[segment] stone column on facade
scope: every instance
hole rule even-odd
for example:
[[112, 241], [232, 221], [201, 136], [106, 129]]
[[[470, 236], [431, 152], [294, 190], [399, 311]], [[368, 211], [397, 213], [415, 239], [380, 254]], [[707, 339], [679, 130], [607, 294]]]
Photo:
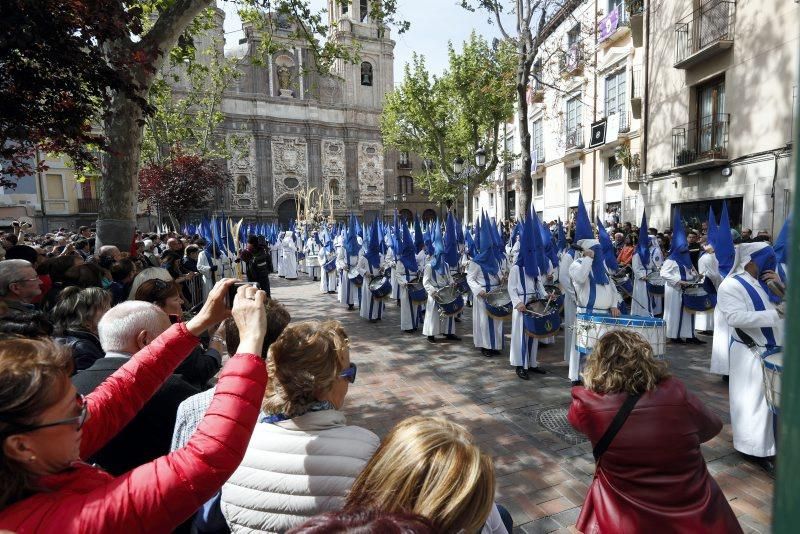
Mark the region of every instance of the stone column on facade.
[[348, 209], [358, 209], [360, 204], [359, 199], [358, 166], [358, 142], [355, 140], [345, 140], [345, 147], [346, 178], [347, 186], [345, 196], [346, 202], [344, 207]]
[[273, 204], [273, 191], [272, 182], [273, 178], [272, 167], [271, 140], [271, 136], [262, 134], [256, 135], [257, 169], [257, 178], [261, 201], [257, 211], [260, 213], [266, 210], [272, 210]]
[[318, 193], [323, 190], [323, 186], [321, 178], [322, 170], [321, 139], [316, 136], [307, 136], [308, 148], [309, 165], [308, 172], [308, 180], [309, 188], [317, 188]]

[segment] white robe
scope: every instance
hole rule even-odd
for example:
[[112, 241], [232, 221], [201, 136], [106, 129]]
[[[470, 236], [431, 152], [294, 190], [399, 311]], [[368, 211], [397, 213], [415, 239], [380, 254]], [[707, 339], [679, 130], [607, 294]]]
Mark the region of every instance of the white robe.
[[718, 303], [713, 312], [714, 316], [714, 331], [712, 343], [712, 347], [710, 367], [710, 372], [716, 374], [725, 375], [729, 375], [730, 349], [730, 343], [731, 329], [727, 323]]
[[[722, 279], [719, 270], [719, 265], [714, 253], [705, 253], [698, 259], [698, 270], [699, 274], [703, 275], [712, 282], [717, 289]], [[715, 326], [714, 310], [708, 312], [695, 314], [695, 326], [697, 330], [706, 331], [713, 331]]]
[[423, 284], [428, 294], [426, 310], [422, 333], [425, 336], [435, 336], [441, 334], [455, 334], [455, 316], [441, 316], [440, 310], [433, 297], [433, 295], [437, 290], [453, 284], [449, 266], [445, 265], [445, 272], [441, 273], [434, 271], [429, 263], [424, 269], [423, 280]]
[[[573, 261], [569, 268], [569, 274], [576, 296], [576, 313], [589, 313], [588, 308], [592, 282], [591, 273], [594, 259], [583, 256]], [[620, 303], [620, 296], [614, 284], [609, 280], [609, 284], [595, 284], [595, 301], [591, 310], [591, 314], [607, 314], [612, 307], [618, 307]], [[585, 363], [586, 356], [577, 351], [577, 344], [573, 340], [569, 361], [569, 379], [575, 381], [580, 379], [580, 374]]]
[[321, 252], [321, 248], [314, 238], [310, 236], [307, 240], [304, 247], [304, 252], [306, 256], [304, 261], [307, 273], [312, 279], [320, 276], [320, 265], [317, 257]]
[[564, 344], [563, 357], [564, 361], [569, 361], [571, 352], [574, 350], [575, 342], [575, 323], [577, 310], [576, 297], [569, 272], [570, 267], [574, 260], [573, 256], [566, 252], [561, 254], [559, 264], [559, 284], [562, 292], [565, 296], [564, 303], [564, 320], [563, 325], [565, 337]]
[[329, 272], [324, 269], [325, 264], [336, 257], [336, 252], [329, 252], [324, 247], [319, 254], [318, 262], [320, 267], [321, 276], [320, 283], [320, 292], [324, 293], [337, 290], [338, 283], [337, 270], [335, 269]]
[[648, 293], [647, 286], [646, 276], [653, 272], [659, 272], [660, 266], [653, 258], [651, 248], [651, 256], [648, 266], [643, 266], [641, 259], [638, 254], [634, 254], [632, 262], [632, 268], [634, 279], [634, 286], [633, 297], [631, 303], [631, 315], [648, 317], [663, 314], [663, 295], [653, 295]]
[[[392, 247], [387, 247], [387, 251], [384, 257], [385, 267], [392, 269], [392, 275], [395, 271], [395, 263], [397, 259], [393, 250]], [[391, 299], [399, 300], [400, 296], [400, 290], [397, 278], [393, 275], [391, 276], [392, 286], [392, 290], [390, 296]]]
[[214, 260], [213, 264], [217, 266], [217, 270], [212, 277], [211, 270], [212, 263], [207, 252], [203, 250], [198, 255], [197, 269], [201, 274], [203, 278], [203, 299], [205, 300], [214, 285], [213, 279], [220, 280], [227, 277], [233, 277], [233, 272], [231, 268], [230, 263], [226, 255], [220, 251], [220, 257]]
[[340, 247], [338, 253], [336, 263], [337, 269], [339, 273], [339, 302], [343, 304], [352, 305], [359, 305], [361, 288], [354, 284], [349, 275], [355, 272], [359, 260], [358, 256], [348, 256], [344, 247]]
[[[496, 275], [488, 275], [488, 286], [482, 268], [474, 261], [469, 264], [467, 275], [467, 281], [473, 295], [473, 334], [475, 347], [501, 351], [504, 345], [503, 328], [503, 321], [495, 320], [488, 316], [485, 305], [485, 300], [478, 295], [483, 291], [487, 292], [500, 286], [500, 277]], [[502, 273], [501, 269], [498, 274]]]
[[[730, 411], [734, 448], [743, 453], [760, 457], [773, 456], [776, 450], [772, 415], [766, 403], [763, 386], [763, 373], [760, 360], [747, 346], [738, 341], [733, 341], [730, 348], [730, 370], [729, 389]], [[745, 287], [735, 277], [727, 277], [720, 285], [718, 296], [718, 306], [731, 330], [732, 338], [739, 339], [733, 328], [739, 328], [752, 338], [761, 348], [767, 345], [767, 339], [761, 329], [771, 328], [778, 346], [783, 342], [783, 322], [760, 284], [745, 271], [739, 275], [761, 298], [765, 311], [757, 311]]]
[[279, 257], [279, 242], [277, 241], [271, 244], [271, 251], [273, 267], [277, 272], [280, 268]]
[[[686, 311], [683, 306], [683, 292], [678, 282], [682, 281], [679, 265], [673, 259], [667, 259], [662, 266], [660, 273], [665, 281], [665, 296], [664, 319], [666, 323], [666, 337], [670, 339], [682, 338], [686, 339], [695, 337], [694, 315]], [[686, 279], [691, 279], [697, 274], [694, 268], [687, 268], [685, 272]]]
[[509, 270], [508, 285], [508, 291], [511, 298], [513, 309], [509, 359], [512, 366], [518, 367], [533, 368], [538, 366], [537, 356], [539, 340], [527, 335], [524, 328], [524, 314], [517, 309], [518, 304], [524, 305], [534, 297], [544, 298], [546, 294], [545, 289], [540, 277], [533, 278], [524, 273], [523, 268], [516, 265]]
[[[548, 259], [548, 271], [546, 277], [542, 277], [542, 283], [552, 284], [557, 283], [558, 275], [558, 268], [553, 265], [552, 261]], [[550, 345], [555, 343], [555, 336], [549, 336], [547, 337], [538, 339], [538, 343], [542, 345]]]
[[384, 303], [384, 299], [375, 298], [369, 288], [369, 284], [374, 277], [382, 277], [382, 271], [379, 267], [371, 267], [368, 260], [364, 255], [360, 255], [356, 269], [362, 276], [364, 280], [361, 290], [361, 302], [359, 314], [362, 318], [370, 320], [378, 320], [382, 318]]
[[283, 252], [283, 265], [285, 278], [291, 280], [297, 279], [297, 248], [293, 238], [289, 237], [284, 239], [281, 244], [281, 248]]
[[400, 328], [405, 331], [418, 329], [418, 323], [420, 308], [420, 304], [412, 303], [408, 295], [407, 286], [409, 282], [415, 281], [417, 274], [416, 272], [407, 272], [405, 266], [401, 261], [397, 261], [393, 270], [394, 277], [397, 281], [399, 289], [401, 307]]

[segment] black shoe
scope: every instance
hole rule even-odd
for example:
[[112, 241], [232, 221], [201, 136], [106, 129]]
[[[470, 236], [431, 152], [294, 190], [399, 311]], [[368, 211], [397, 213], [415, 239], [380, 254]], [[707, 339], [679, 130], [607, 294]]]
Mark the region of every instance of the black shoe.
[[482, 348], [481, 351], [482, 355], [489, 358], [493, 356], [494, 354], [488, 349]]
[[573, 380], [575, 381], [571, 381], [571, 387], [581, 386], [583, 385], [581, 380]]
[[415, 328], [412, 329], [404, 330], [404, 332], [410, 334], [415, 332], [418, 330]]
[[460, 318], [457, 317], [453, 320], [458, 323], [462, 322]]
[[774, 478], [775, 474], [775, 468], [774, 457], [759, 457], [741, 453], [744, 459], [756, 465], [762, 469], [770, 476]]
[[702, 345], [708, 343], [695, 337], [691, 337], [693, 338], [688, 338], [684, 341], [689, 344]]
[[398, 307], [401, 306], [401, 303], [399, 299], [398, 299], [396, 303], [396, 304]]
[[722, 381], [725, 383], [729, 383], [729, 375], [725, 374], [727, 375], [722, 375]]
[[489, 351], [494, 355], [500, 355], [503, 353], [500, 350], [492, 349]]
[[313, 280], [314, 281], [319, 281], [319, 279], [315, 277]]
[[349, 304], [348, 306], [348, 310], [352, 310], [354, 309], [354, 305], [353, 304]]
[[445, 337], [446, 339], [454, 341], [460, 341], [461, 339], [460, 337], [454, 334], [446, 334]]
[[369, 322], [371, 323], [375, 323], [379, 320], [377, 319], [369, 319]]
[[538, 374], [545, 374], [548, 372], [547, 371], [538, 367], [530, 367], [532, 368], [528, 368], [528, 371]]
[[525, 380], [529, 380], [529, 376], [528, 372], [525, 368], [521, 366], [517, 366], [516, 369], [516, 373], [519, 378]]
[[684, 340], [680, 338], [676, 338], [672, 339], [673, 338], [668, 338], [668, 340], [670, 343], [679, 344], [684, 344], [685, 342]]
[[435, 336], [427, 336], [427, 340], [431, 343], [436, 343], [436, 339]]

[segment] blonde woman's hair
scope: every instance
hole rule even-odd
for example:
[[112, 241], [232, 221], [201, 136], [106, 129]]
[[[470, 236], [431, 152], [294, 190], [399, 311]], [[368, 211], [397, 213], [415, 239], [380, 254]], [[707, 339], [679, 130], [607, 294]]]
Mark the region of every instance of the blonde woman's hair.
[[626, 392], [630, 394], [642, 394], [655, 388], [659, 382], [670, 376], [666, 363], [655, 358], [651, 346], [640, 334], [626, 331], [616, 330], [603, 335], [593, 349], [582, 374], [584, 387], [597, 393], [613, 393]]
[[339, 320], [319, 321], [309, 321], [288, 325], [270, 347], [267, 367], [270, 378], [262, 408], [267, 413], [281, 413], [290, 418], [305, 413], [310, 405], [317, 401], [317, 394], [329, 391], [348, 361], [349, 351], [349, 339]]
[[390, 513], [404, 512], [420, 515], [433, 521], [437, 532], [479, 532], [486, 521], [494, 504], [495, 479], [492, 460], [474, 444], [471, 434], [462, 426], [440, 417], [415, 416], [400, 422], [390, 432], [354, 483], [347, 498], [345, 510], [375, 509]]

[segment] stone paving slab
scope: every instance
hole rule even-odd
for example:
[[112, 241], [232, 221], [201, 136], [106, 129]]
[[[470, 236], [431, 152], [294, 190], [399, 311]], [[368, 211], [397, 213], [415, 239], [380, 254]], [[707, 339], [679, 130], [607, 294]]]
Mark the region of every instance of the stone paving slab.
[[[511, 325], [507, 323], [504, 355], [486, 359], [474, 348], [471, 330], [471, 309], [467, 307], [457, 332], [462, 341], [430, 343], [420, 333], [406, 334], [399, 329], [399, 308], [389, 299], [382, 322], [371, 324], [336, 301], [335, 295], [320, 295], [319, 284], [302, 278], [292, 282], [272, 277], [272, 295], [289, 308], [293, 321], [340, 319], [351, 338], [351, 360], [359, 365], [358, 381], [350, 387], [345, 408], [350, 423], [368, 428], [383, 438], [398, 421], [417, 414], [445, 416], [469, 428], [480, 447], [494, 458], [497, 482], [497, 500], [511, 512], [517, 532], [576, 532], [574, 526], [595, 469], [589, 442], [569, 443], [540, 425], [535, 415], [545, 409], [570, 405], [570, 392], [567, 362], [563, 361], [563, 335], [557, 336], [556, 343], [539, 349], [539, 365], [549, 372], [545, 375], [532, 374], [527, 382], [518, 379], [508, 361], [508, 337]], [[708, 372], [711, 338], [707, 345], [670, 345], [666, 356], [671, 372], [724, 421], [723, 432], [701, 447], [710, 472], [725, 493], [745, 532], [762, 533], [770, 532], [773, 480], [762, 471], [742, 459], [732, 448], [727, 384]]]

